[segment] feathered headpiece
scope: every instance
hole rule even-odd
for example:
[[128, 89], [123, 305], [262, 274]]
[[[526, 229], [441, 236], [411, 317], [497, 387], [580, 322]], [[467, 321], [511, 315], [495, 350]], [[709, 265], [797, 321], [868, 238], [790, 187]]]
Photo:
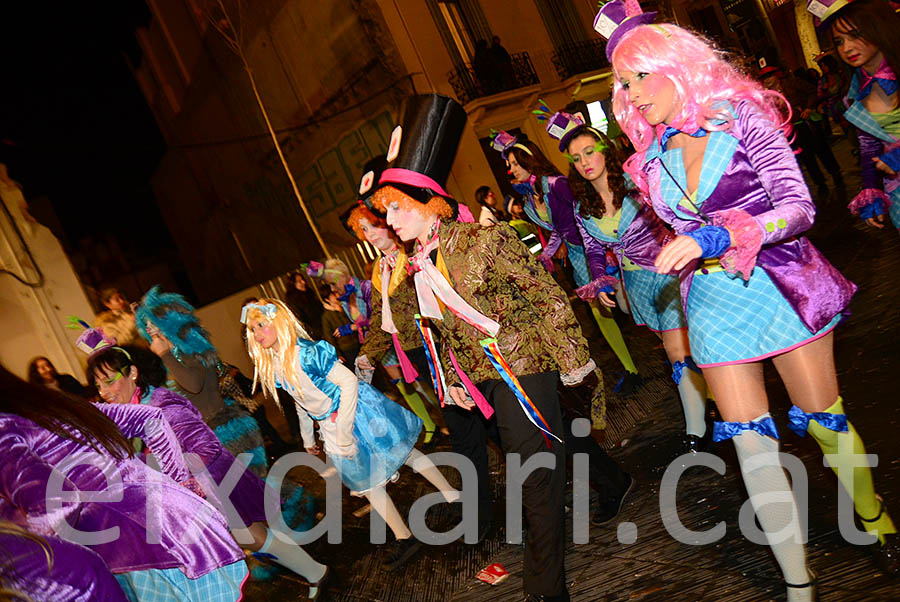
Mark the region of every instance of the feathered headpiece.
[[540, 100], [539, 109], [532, 112], [537, 115], [539, 120], [547, 122], [546, 129], [547, 133], [553, 138], [559, 141], [559, 151], [564, 152], [576, 131], [579, 126], [585, 125], [585, 119], [580, 113], [572, 114], [564, 112], [556, 112], [551, 115], [549, 108]]
[[162, 292], [157, 284], [145, 294], [140, 305], [135, 312], [136, 325], [141, 335], [149, 342], [156, 330], [161, 333], [174, 345], [177, 355], [199, 355], [210, 361], [216, 361], [216, 350], [210, 340], [208, 332], [201, 326], [194, 312], [194, 307], [188, 303], [182, 295]]
[[76, 348], [88, 355], [89, 358], [110, 347], [116, 346], [116, 339], [105, 334], [101, 328], [93, 328], [86, 322], [75, 316], [69, 316], [68, 321], [67, 328], [74, 329], [83, 329], [75, 344]]

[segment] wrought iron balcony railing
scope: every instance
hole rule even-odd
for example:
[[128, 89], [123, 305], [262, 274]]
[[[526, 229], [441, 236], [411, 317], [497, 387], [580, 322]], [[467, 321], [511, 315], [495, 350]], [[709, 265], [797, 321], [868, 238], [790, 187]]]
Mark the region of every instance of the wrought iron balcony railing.
[[608, 68], [609, 64], [605, 54], [605, 41], [599, 39], [580, 42], [558, 48], [552, 55], [552, 61], [561, 79], [566, 79], [578, 74], [601, 69]]
[[455, 92], [459, 101], [464, 104], [476, 99], [506, 91], [537, 84], [539, 81], [533, 65], [527, 52], [521, 52], [510, 55], [510, 62], [504, 65], [493, 63], [470, 65], [466, 64], [451, 71], [448, 75], [448, 80]]

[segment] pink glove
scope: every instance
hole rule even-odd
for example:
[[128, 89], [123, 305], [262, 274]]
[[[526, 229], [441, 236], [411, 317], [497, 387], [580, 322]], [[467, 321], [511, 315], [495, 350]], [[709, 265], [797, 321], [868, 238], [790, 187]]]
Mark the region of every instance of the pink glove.
[[604, 275], [575, 290], [579, 298], [588, 302], [596, 300], [601, 292], [610, 293], [614, 293], [619, 280], [615, 277], [610, 275]]
[[555, 269], [553, 258], [544, 251], [538, 257], [538, 259], [543, 265], [548, 272], [553, 273]]

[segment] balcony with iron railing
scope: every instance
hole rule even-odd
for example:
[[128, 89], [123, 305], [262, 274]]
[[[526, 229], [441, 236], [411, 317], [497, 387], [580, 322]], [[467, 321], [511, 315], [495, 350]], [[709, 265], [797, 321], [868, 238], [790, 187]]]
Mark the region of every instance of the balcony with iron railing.
[[564, 46], [555, 50], [552, 56], [552, 61], [562, 81], [571, 77], [582, 73], [609, 68], [609, 63], [605, 54], [605, 40], [595, 39], [576, 43]]
[[465, 64], [449, 72], [448, 79], [460, 103], [465, 104], [476, 99], [507, 91], [538, 84], [539, 80], [527, 51], [509, 55], [511, 59], [506, 65], [481, 67]]

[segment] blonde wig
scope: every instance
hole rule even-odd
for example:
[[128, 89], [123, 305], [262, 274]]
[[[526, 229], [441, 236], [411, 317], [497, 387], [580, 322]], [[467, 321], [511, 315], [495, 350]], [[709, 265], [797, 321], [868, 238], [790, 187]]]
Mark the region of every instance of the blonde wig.
[[260, 306], [273, 305], [277, 308], [274, 315], [270, 319], [260, 307], [249, 307], [247, 311], [247, 328], [250, 329], [250, 324], [259, 321], [269, 323], [275, 328], [278, 350], [262, 348], [249, 331], [247, 338], [248, 352], [254, 364], [254, 374], [253, 385], [254, 391], [258, 381], [261, 385], [263, 390], [279, 404], [276, 383], [276, 379], [293, 387], [293, 393], [302, 399], [302, 391], [297, 374], [297, 339], [312, 340], [301, 324], [284, 303], [279, 300], [265, 298], [261, 298], [253, 303]]
[[353, 278], [349, 268], [342, 260], [335, 258], [330, 258], [325, 261], [325, 267], [323, 279], [327, 284], [336, 284], [342, 280], [347, 281]]

